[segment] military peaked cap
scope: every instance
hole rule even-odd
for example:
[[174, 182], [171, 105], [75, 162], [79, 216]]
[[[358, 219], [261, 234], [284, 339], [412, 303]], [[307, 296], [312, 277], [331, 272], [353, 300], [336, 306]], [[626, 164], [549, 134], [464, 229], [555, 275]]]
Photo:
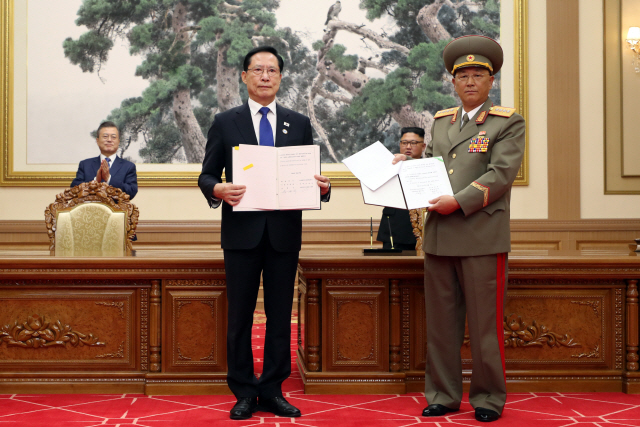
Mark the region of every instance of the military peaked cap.
[[468, 67], [482, 67], [488, 69], [493, 76], [499, 71], [503, 63], [503, 52], [499, 43], [489, 37], [477, 35], [467, 35], [452, 40], [445, 48], [443, 52], [443, 59], [447, 70], [453, 75], [457, 69]]

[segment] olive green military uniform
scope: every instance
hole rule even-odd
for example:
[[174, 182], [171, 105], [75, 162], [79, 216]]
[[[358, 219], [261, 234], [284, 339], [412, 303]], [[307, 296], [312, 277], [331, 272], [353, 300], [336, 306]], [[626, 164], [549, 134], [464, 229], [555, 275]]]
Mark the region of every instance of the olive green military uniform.
[[503, 313], [507, 276], [507, 254], [510, 250], [510, 193], [524, 154], [525, 140], [525, 122], [512, 108], [493, 107], [489, 98], [474, 117], [461, 129], [462, 107], [437, 112], [431, 132], [432, 138], [426, 149], [427, 157], [441, 156], [444, 160], [455, 197], [461, 208], [448, 215], [442, 215], [434, 211], [429, 213], [424, 229], [426, 315], [427, 319], [427, 358], [425, 382], [425, 395], [429, 404], [440, 404], [452, 409], [459, 408], [462, 397], [462, 371], [460, 349], [463, 343], [466, 316], [468, 320], [473, 366], [469, 399], [472, 406], [489, 409], [501, 414], [506, 400], [504, 360]]

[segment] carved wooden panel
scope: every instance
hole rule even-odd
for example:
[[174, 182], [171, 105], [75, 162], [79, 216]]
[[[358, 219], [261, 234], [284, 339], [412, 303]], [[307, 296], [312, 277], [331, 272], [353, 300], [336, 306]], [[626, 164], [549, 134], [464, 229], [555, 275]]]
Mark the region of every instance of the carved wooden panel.
[[529, 280], [515, 279], [510, 281], [507, 303], [505, 309], [505, 356], [508, 369], [529, 369], [534, 366], [538, 369], [554, 369], [570, 367], [613, 369], [622, 369], [623, 350], [622, 345], [622, 295], [625, 285], [623, 281], [611, 280]]
[[[533, 280], [511, 279], [509, 283], [508, 299], [505, 308], [504, 330], [506, 363], [509, 370], [532, 369], [623, 369], [623, 303], [624, 282], [615, 280]], [[408, 309], [409, 329], [404, 333], [410, 340], [408, 365], [410, 370], [424, 370], [426, 359], [426, 330], [424, 308], [424, 291], [422, 286], [416, 283], [403, 287], [403, 309]], [[472, 369], [472, 362], [468, 329], [466, 329], [464, 343], [461, 350], [464, 369]]]
[[322, 327], [325, 345], [322, 350], [323, 358], [323, 371], [389, 371], [389, 300], [387, 280], [377, 279], [329, 279], [323, 293], [323, 318]]
[[193, 290], [169, 289], [165, 294], [167, 299], [164, 303], [164, 324], [167, 329], [164, 334], [165, 339], [162, 348], [163, 359], [162, 364], [164, 372], [198, 372], [204, 370], [211, 372], [226, 371], [226, 295], [224, 290], [203, 289]]
[[140, 344], [138, 298], [134, 289], [103, 290], [57, 289], [36, 290], [27, 288], [19, 290], [0, 289], [1, 308], [0, 313], [0, 366], [10, 369], [33, 370], [60, 370], [97, 369], [104, 370], [115, 369], [122, 370], [135, 369], [144, 347]]

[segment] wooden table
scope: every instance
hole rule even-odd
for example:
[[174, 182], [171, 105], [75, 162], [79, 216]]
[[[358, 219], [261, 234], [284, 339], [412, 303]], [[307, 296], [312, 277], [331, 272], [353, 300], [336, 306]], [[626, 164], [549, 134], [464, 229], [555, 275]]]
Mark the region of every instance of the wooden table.
[[221, 251], [138, 251], [133, 257], [111, 258], [65, 258], [48, 256], [48, 252], [0, 252], [0, 337], [4, 342], [0, 341], [0, 387], [5, 393], [121, 393], [172, 394], [207, 394], [230, 393], [226, 383], [226, 297], [224, 265]]
[[[640, 276], [640, 257], [634, 252], [566, 252], [543, 250], [511, 253], [509, 260], [509, 282], [504, 324], [508, 391], [619, 391], [640, 394], [640, 374], [638, 370], [638, 280]], [[423, 390], [426, 347], [423, 276], [423, 259], [416, 257], [365, 257], [358, 251], [302, 251], [299, 263], [299, 301], [298, 364], [307, 393], [401, 393]], [[472, 365], [468, 335], [461, 349], [466, 387], [470, 378]]]
[[[0, 252], [0, 386], [4, 393], [106, 393], [201, 394], [230, 393], [226, 384], [226, 298], [224, 265], [221, 251], [184, 250], [172, 251], [148, 250], [124, 258], [65, 258], [48, 256], [48, 252]], [[600, 391], [640, 392], [640, 375], [638, 371], [638, 300], [637, 283], [640, 276], [640, 258], [634, 253], [535, 252], [511, 254], [509, 266], [510, 275], [505, 334], [509, 390]], [[359, 250], [302, 250], [299, 271], [299, 296], [298, 363], [307, 393], [399, 393], [422, 390], [425, 355], [424, 293], [422, 285], [423, 263], [419, 257], [363, 257]], [[466, 343], [462, 349], [466, 379], [472, 371], [469, 349]]]

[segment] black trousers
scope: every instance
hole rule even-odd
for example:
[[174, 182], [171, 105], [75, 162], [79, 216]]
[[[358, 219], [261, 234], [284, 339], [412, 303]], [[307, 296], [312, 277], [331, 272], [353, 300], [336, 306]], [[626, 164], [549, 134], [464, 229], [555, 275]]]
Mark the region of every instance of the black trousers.
[[[272, 248], [266, 228], [263, 237], [257, 248], [243, 250], [224, 250], [224, 255], [227, 286], [228, 312], [227, 347], [228, 374], [227, 379], [229, 387], [236, 397], [258, 397], [269, 398], [282, 396], [281, 384], [291, 374], [291, 315], [295, 278], [298, 262], [299, 252], [279, 252]], [[263, 277], [264, 301], [265, 313], [267, 318], [264, 351], [263, 373], [258, 381], [254, 373], [251, 333], [259, 286], [261, 272]]]

